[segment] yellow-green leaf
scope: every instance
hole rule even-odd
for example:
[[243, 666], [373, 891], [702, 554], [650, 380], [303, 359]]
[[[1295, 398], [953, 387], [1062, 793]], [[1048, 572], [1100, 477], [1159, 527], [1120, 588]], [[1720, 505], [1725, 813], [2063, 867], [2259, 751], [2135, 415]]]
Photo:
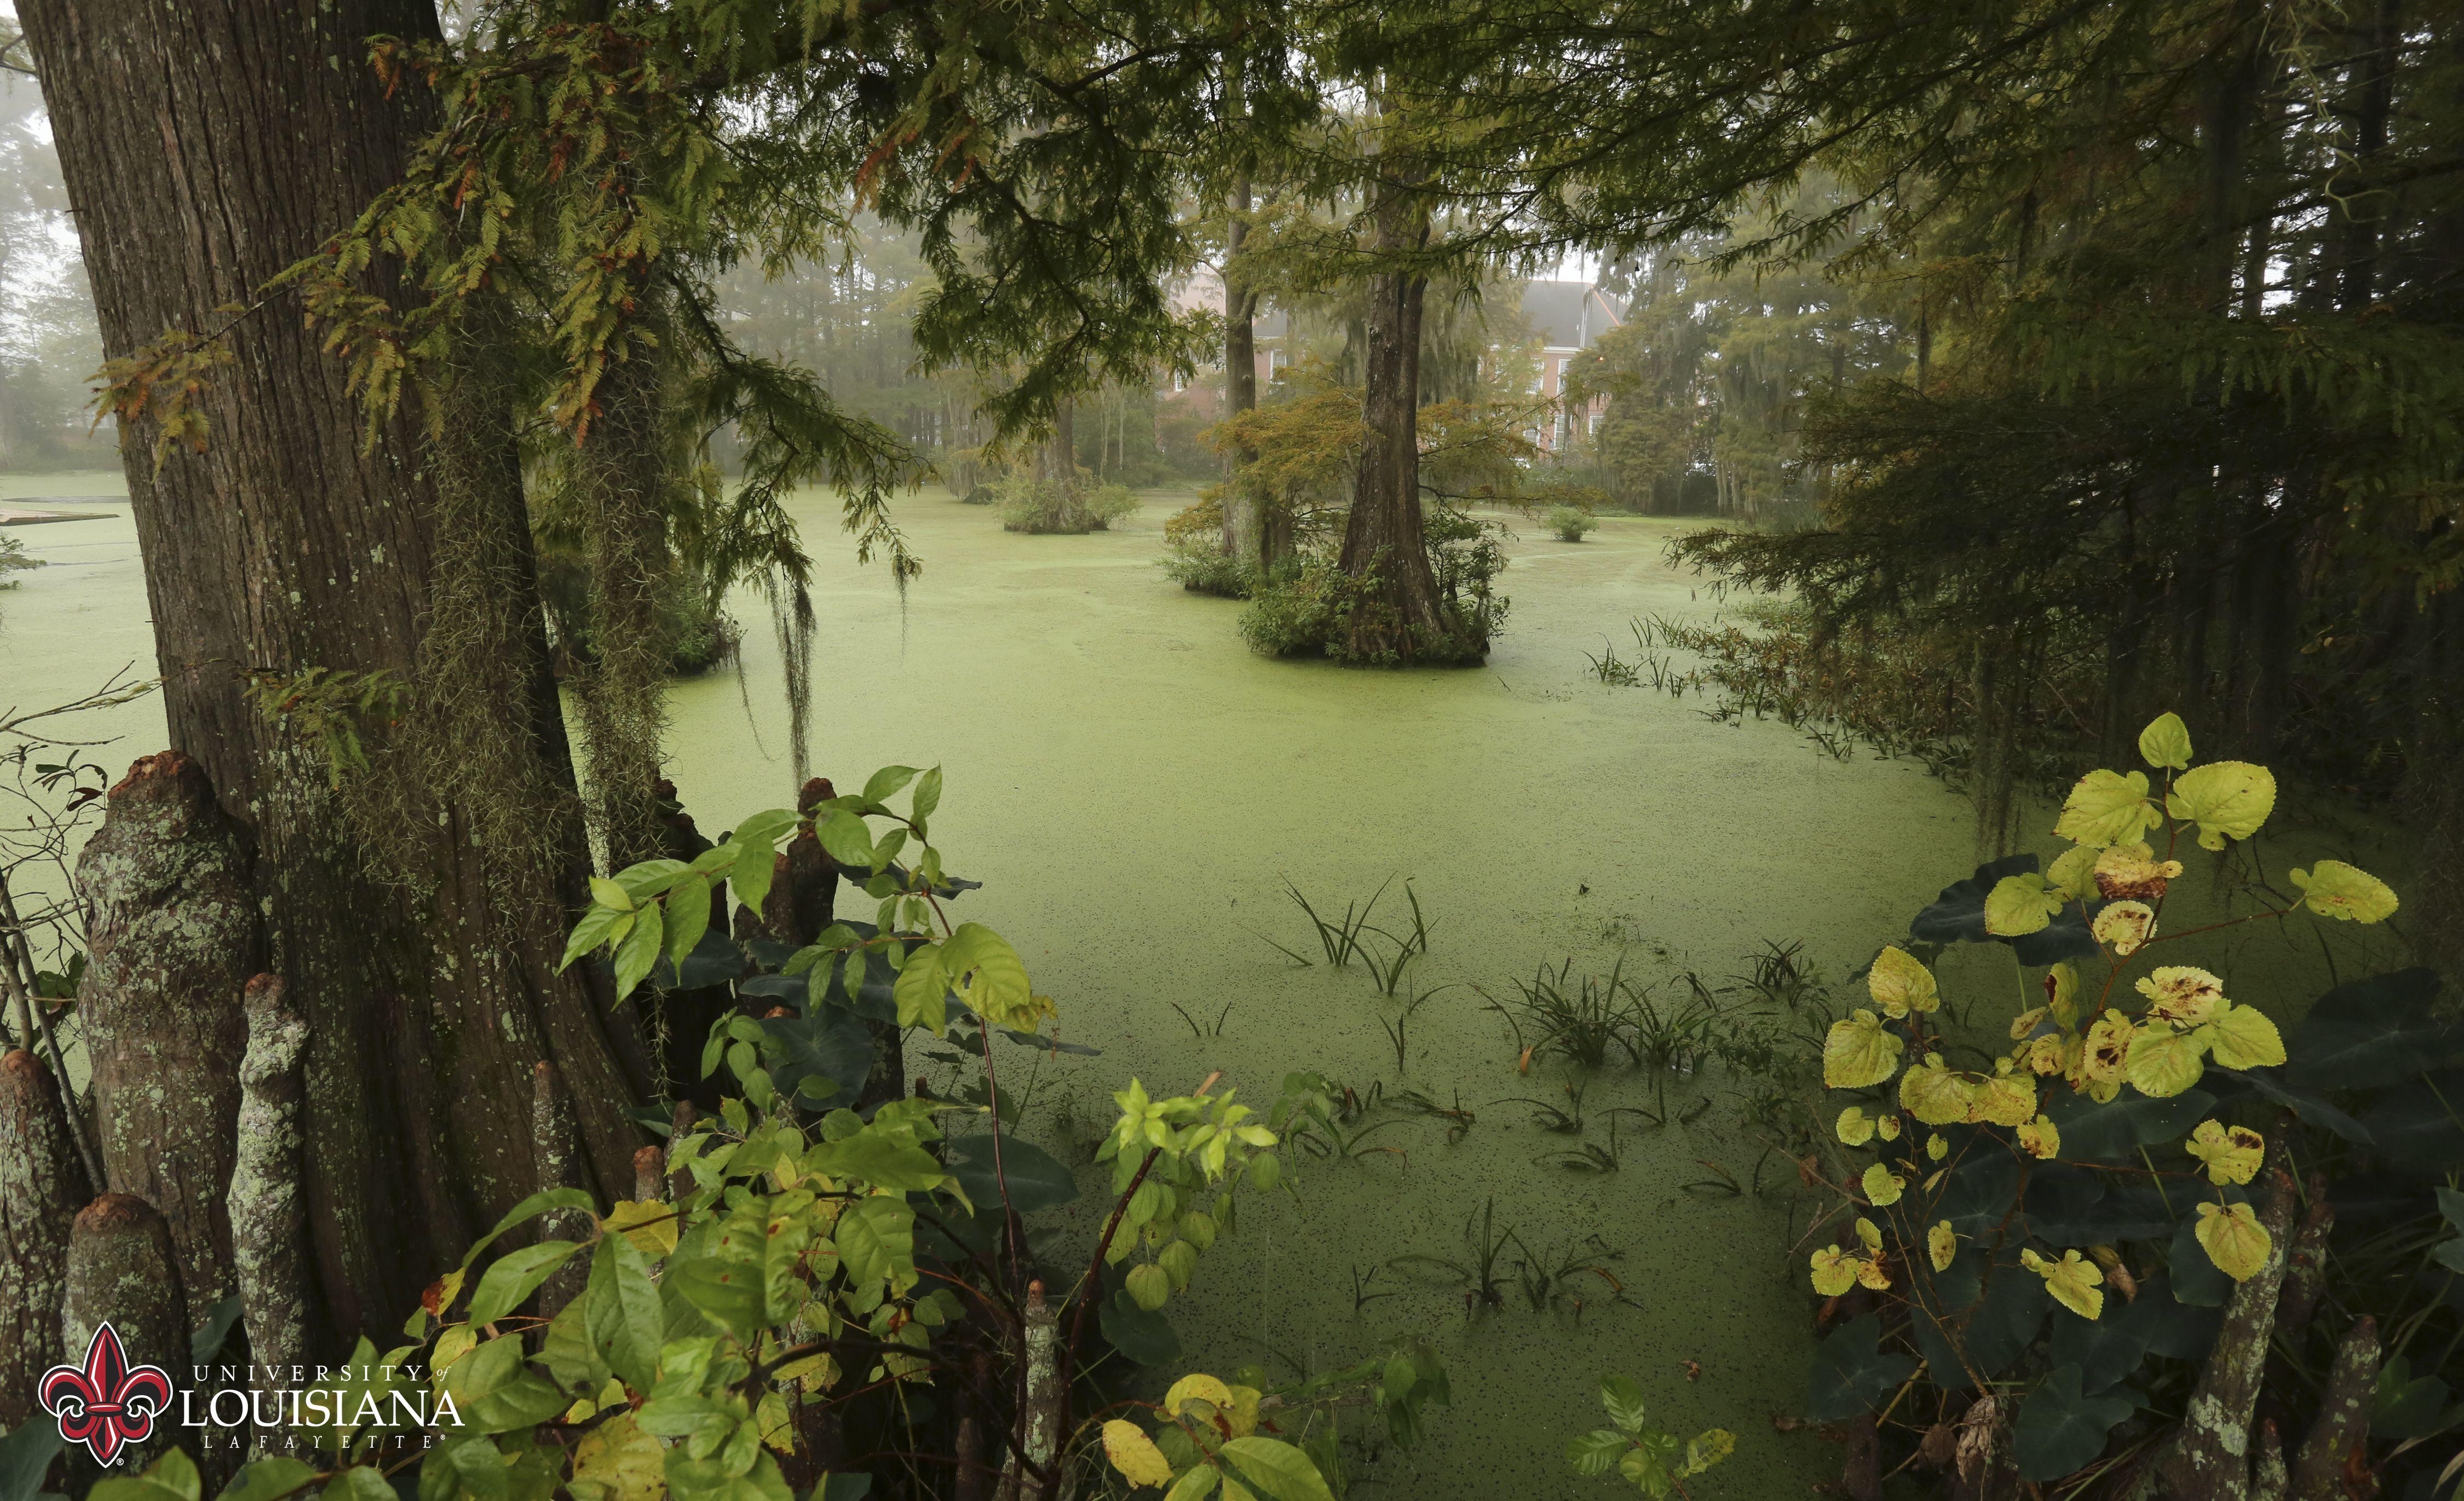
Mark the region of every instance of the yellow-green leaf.
[[2084, 775], [2066, 798], [2055, 834], [2081, 844], [2101, 847], [2133, 840], [2159, 821], [2159, 814], [2147, 799], [2148, 782], [2143, 772], [2123, 773], [2100, 769]]
[[1163, 1402], [1163, 1409], [1168, 1416], [1178, 1417], [1187, 1403], [1193, 1400], [1201, 1400], [1220, 1409], [1230, 1408], [1235, 1403], [1228, 1385], [1217, 1378], [1203, 1373], [1194, 1373], [1177, 1380], [1167, 1392]]
[[1971, 1082], [1947, 1069], [1940, 1055], [1927, 1055], [1922, 1065], [1910, 1068], [1902, 1080], [1900, 1094], [1902, 1104], [1917, 1120], [1931, 1125], [1966, 1122], [1973, 1095]]
[[2082, 1258], [2078, 1249], [2066, 1250], [2058, 1262], [2050, 1260], [2033, 1251], [2022, 1249], [2021, 1264], [2043, 1278], [2054, 1299], [2081, 1317], [2093, 1320], [2100, 1317], [2104, 1298], [2100, 1287], [2104, 1280], [2101, 1270], [2093, 1262]]
[[589, 888], [595, 901], [602, 905], [619, 911], [631, 911], [635, 903], [624, 887], [612, 879], [593, 876], [589, 880]]
[[2228, 1128], [2213, 1120], [2201, 1121], [2185, 1146], [2205, 1164], [2211, 1182], [2217, 1186], [2247, 1184], [2256, 1174], [2264, 1159], [2265, 1140], [2255, 1131], [2238, 1126]]
[[1958, 1237], [1950, 1222], [1947, 1219], [1937, 1222], [1927, 1232], [1927, 1247], [1930, 1262], [1937, 1273], [1947, 1272], [1956, 1255]]
[[1830, 1088], [1861, 1088], [1883, 1081], [1893, 1074], [1904, 1046], [1903, 1039], [1886, 1029], [1881, 1017], [1871, 1011], [1859, 1009], [1847, 1018], [1833, 1023], [1826, 1036], [1823, 1053], [1824, 1083]]
[[1896, 946], [1886, 946], [1878, 954], [1868, 974], [1869, 994], [1889, 1017], [1900, 1018], [1911, 1012], [1929, 1012], [1938, 1009], [1940, 1003], [1936, 978], [1920, 961]]
[[2154, 908], [2142, 902], [2126, 901], [2110, 903], [2098, 913], [2091, 929], [2096, 940], [2121, 957], [2127, 957], [2143, 946], [2154, 933], [2157, 918]]
[[2204, 1073], [2203, 1048], [2194, 1035], [2159, 1025], [2139, 1030], [2132, 1037], [2127, 1055], [2126, 1070], [2129, 1082], [2142, 1093], [2152, 1097], [2167, 1098], [2181, 1094], [2195, 1084]]
[[2083, 902], [2093, 899], [2098, 893], [2094, 874], [2101, 851], [2093, 845], [2077, 844], [2056, 859], [2046, 873], [2046, 882], [2067, 900]]
[[2188, 768], [2192, 752], [2191, 741], [2187, 727], [2177, 713], [2167, 711], [2149, 723], [2138, 736], [2138, 747], [2143, 757], [2150, 766], [2179, 771]]
[[2050, 889], [2043, 875], [2032, 871], [2000, 879], [1985, 899], [1984, 909], [1987, 931], [1997, 936], [2017, 937], [2041, 931], [2061, 909], [2065, 901], [2059, 892]]
[[2047, 1116], [2039, 1115], [2031, 1122], [2021, 1124], [2016, 1130], [2017, 1142], [2022, 1150], [2040, 1160], [2052, 1160], [2059, 1155], [2060, 1136], [2057, 1126]]
[[2199, 1218], [2194, 1234], [2213, 1263], [2235, 1281], [2245, 1281], [2264, 1269], [2273, 1251], [2272, 1237], [2247, 1204], [2220, 1205], [2203, 1202], [2196, 1207]]
[[2220, 851], [2228, 839], [2248, 838], [2261, 827], [2273, 810], [2277, 787], [2272, 772], [2263, 767], [2234, 760], [2202, 765], [2177, 778], [2167, 801], [2167, 812], [2178, 820], [2194, 821], [2199, 827], [2199, 841], [2204, 848]]
[[1130, 1422], [1115, 1419], [1104, 1423], [1102, 1440], [1108, 1460], [1131, 1486], [1161, 1488], [1172, 1484], [1173, 1468], [1153, 1440], [1141, 1429]]
[[1890, 1171], [1883, 1164], [1876, 1163], [1866, 1167], [1861, 1178], [1861, 1187], [1868, 1202], [1876, 1207], [1886, 1207], [1899, 1202], [1904, 1190], [1904, 1180]]
[[2296, 868], [2289, 872], [2293, 884], [2303, 891], [2303, 904], [2319, 916], [2375, 925], [2395, 913], [2399, 904], [2395, 893], [2382, 881], [2345, 862], [2323, 859], [2308, 871]]
[[1835, 1129], [1837, 1140], [1850, 1146], [1861, 1146], [1874, 1138], [1878, 1126], [1874, 1119], [1867, 1116], [1861, 1106], [1852, 1105], [1843, 1110], [1837, 1118]]
[[1857, 1284], [1861, 1259], [1834, 1244], [1816, 1251], [1811, 1255], [1812, 1286], [1818, 1294], [1828, 1297], [1844, 1294]]
[[2220, 1015], [2193, 1034], [2211, 1051], [2215, 1063], [2225, 1068], [2245, 1069], [2281, 1065], [2287, 1060], [2286, 1051], [2276, 1024], [2255, 1009], [2226, 1002]]
[[1976, 1082], [1972, 1088], [1968, 1118], [1969, 1121], [2014, 1127], [2022, 1126], [2035, 1114], [2036, 1089], [2033, 1077], [2016, 1073], [1998, 1073]]
[[2223, 995], [2220, 978], [2197, 967], [2167, 966], [2158, 968], [2136, 983], [2136, 990], [2150, 1001], [2148, 1017], [2185, 1028], [2201, 1026], [2222, 1014], [2230, 1004]]

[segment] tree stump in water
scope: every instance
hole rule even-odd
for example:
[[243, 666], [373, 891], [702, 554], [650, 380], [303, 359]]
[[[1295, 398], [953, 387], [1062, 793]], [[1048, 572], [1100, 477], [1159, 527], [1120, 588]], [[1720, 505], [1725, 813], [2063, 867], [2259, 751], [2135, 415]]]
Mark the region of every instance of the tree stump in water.
[[62, 1098], [47, 1068], [28, 1051], [14, 1050], [0, 1056], [0, 1426], [12, 1430], [36, 1415], [35, 1383], [45, 1370], [63, 1361], [59, 1316], [72, 1228], [80, 1209], [95, 1194], [73, 1139]]
[[[112, 1191], [94, 1200], [75, 1220], [67, 1258], [64, 1294], [60, 1308], [60, 1337], [68, 1363], [80, 1362], [97, 1330], [107, 1321], [116, 1331], [129, 1363], [159, 1365], [176, 1376], [188, 1360], [191, 1326], [173, 1236], [165, 1218], [143, 1198]], [[154, 1429], [143, 1444], [132, 1447], [117, 1463], [125, 1473], [140, 1470], [172, 1446], [180, 1433], [175, 1413], [156, 1418]]]
[[247, 1041], [242, 990], [258, 967], [260, 937], [247, 858], [200, 767], [177, 750], [140, 759], [109, 794], [104, 822], [78, 858], [78, 880], [85, 897], [89, 961], [78, 993], [92, 1072], [91, 1094], [108, 1191], [139, 1196], [157, 1207], [166, 1221], [189, 1294], [199, 1306], [211, 1306], [233, 1292], [226, 1197], [234, 1163], [240, 1060]]

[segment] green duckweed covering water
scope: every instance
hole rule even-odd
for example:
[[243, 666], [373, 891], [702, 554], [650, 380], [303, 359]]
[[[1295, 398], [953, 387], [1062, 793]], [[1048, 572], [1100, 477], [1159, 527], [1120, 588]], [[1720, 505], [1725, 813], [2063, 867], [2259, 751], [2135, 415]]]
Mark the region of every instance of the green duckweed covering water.
[[[1809, 1338], [1801, 1264], [1784, 1257], [1784, 1205], [1687, 1192], [1706, 1158], [1744, 1174], [1754, 1161], [1725, 1098], [1692, 1126], [1621, 1127], [1622, 1170], [1595, 1177], [1533, 1164], [1565, 1144], [1501, 1097], [1557, 1095], [1572, 1075], [1548, 1060], [1518, 1077], [1510, 1032], [1472, 990], [1567, 957], [1603, 973], [1621, 952], [1645, 981], [1683, 965], [1722, 977], [1764, 939], [1796, 940], [1836, 973], [1859, 962], [1968, 863], [1967, 805], [1910, 764], [1824, 757], [1780, 724], [1715, 725], [1688, 699], [1597, 685], [1583, 658], [1633, 615], [1710, 610], [1660, 554], [1675, 524], [1611, 517], [1583, 548], [1562, 547], [1528, 522], [1506, 577], [1513, 625], [1481, 670], [1378, 673], [1256, 659], [1233, 630], [1239, 604], [1183, 594], [1153, 565], [1170, 501], [1155, 500], [1112, 533], [1062, 538], [1004, 534], [991, 517], [931, 490], [897, 509], [928, 569], [902, 606], [885, 571], [859, 569], [838, 545], [827, 500], [808, 496], [802, 516], [821, 563], [814, 769], [847, 782], [886, 762], [945, 765], [949, 789], [935, 832], [960, 872], [988, 883], [964, 907], [1016, 941], [1072, 1038], [1106, 1050], [1090, 1060], [1003, 1050], [1004, 1083], [1070, 1102], [1089, 1141], [1111, 1117], [1110, 1091], [1135, 1074], [1156, 1091], [1185, 1091], [1214, 1068], [1262, 1107], [1288, 1069], [1463, 1099], [1480, 1121], [1459, 1143], [1424, 1119], [1378, 1134], [1401, 1154], [1291, 1165], [1299, 1201], [1265, 1204], [1202, 1261], [1191, 1294], [1169, 1308], [1194, 1367], [1331, 1365], [1406, 1332], [1429, 1337], [1451, 1366], [1456, 1400], [1420, 1448], [1379, 1465], [1377, 1494], [1465, 1499], [1612, 1493], [1565, 1470], [1563, 1440], [1593, 1424], [1599, 1375], [1636, 1374], [1669, 1429], [1735, 1428], [1741, 1446], [1706, 1494], [1793, 1495], [1837, 1468], [1837, 1449], [1768, 1425], [1797, 1403]], [[153, 655], [132, 530], [123, 510], [16, 533], [53, 563], [0, 598], [0, 702], [55, 703]], [[745, 600], [745, 670], [678, 684], [671, 697], [671, 774], [706, 832], [792, 796], [783, 706], [758, 601]], [[1458, 1288], [1387, 1270], [1372, 1289], [1396, 1293], [1354, 1309], [1354, 1275], [1408, 1253], [1458, 1254], [1465, 1219], [1493, 1198], [1496, 1221], [1542, 1252], [1596, 1234], [1635, 1307], [1596, 1295], [1582, 1312], [1466, 1314]], [[1393, 877], [1410, 879], [1436, 927], [1417, 986], [1455, 984], [1416, 1015], [1401, 1077], [1378, 1017], [1394, 1013], [1362, 970], [1296, 969], [1255, 933], [1313, 946], [1283, 881], [1338, 908]], [[1999, 950], [1970, 950], [1944, 966], [1947, 991], [1994, 997], [1981, 1023], [2016, 1008], [2013, 972]], [[115, 712], [107, 766], [157, 748], [162, 711], [152, 700]], [[1617, 1065], [1588, 1082], [1595, 1142], [1607, 1109], [1647, 1098], [1644, 1078]], [[2272, 939], [2247, 968], [2305, 989], [2316, 966]], [[60, 495], [115, 489], [109, 478], [33, 477], [0, 493]], [[1195, 1037], [1172, 1003], [1211, 1023], [1229, 1007], [1220, 1036]]]

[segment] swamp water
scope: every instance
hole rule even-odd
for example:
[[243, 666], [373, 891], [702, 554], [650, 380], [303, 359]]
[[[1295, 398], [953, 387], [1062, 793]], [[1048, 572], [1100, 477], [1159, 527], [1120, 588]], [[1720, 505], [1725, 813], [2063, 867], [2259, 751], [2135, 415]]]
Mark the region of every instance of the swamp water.
[[[1692, 1124], [1620, 1120], [1618, 1171], [1580, 1174], [1534, 1159], [1608, 1137], [1611, 1108], [1651, 1103], [1650, 1078], [1617, 1060], [1585, 1077], [1546, 1055], [1518, 1076], [1513, 1032], [1471, 986], [1504, 999], [1542, 963], [1658, 982], [1687, 967], [1720, 982], [1765, 940], [1794, 941], [1835, 975], [1856, 966], [1968, 865], [1968, 807], [1910, 763], [1829, 758], [1779, 723], [1711, 724], [1699, 698], [1601, 686], [1584, 661], [1634, 615], [1709, 613], [1660, 549], [1681, 523], [1615, 517], [1576, 546], [1524, 521], [1502, 584], [1514, 600], [1510, 628], [1480, 670], [1364, 672], [1255, 658], [1233, 629], [1240, 604], [1184, 594], [1154, 565], [1175, 498], [1155, 497], [1117, 531], [1076, 538], [1018, 536], [936, 489], [901, 500], [894, 514], [927, 565], [902, 605], [884, 569], [854, 564], [827, 496], [805, 495], [798, 512], [818, 565], [813, 769], [850, 788], [878, 764], [944, 765], [949, 786], [934, 828], [956, 871], [987, 883], [959, 905], [1019, 944], [1038, 990], [1058, 999], [1064, 1036], [1105, 1050], [1096, 1059], [999, 1050], [1004, 1088], [1039, 1091], [1033, 1129], [1075, 1162], [1044, 1124], [1065, 1104], [1090, 1150], [1128, 1077], [1181, 1093], [1215, 1069], [1263, 1111], [1289, 1069], [1463, 1103], [1478, 1123], [1451, 1144], [1442, 1120], [1390, 1112], [1360, 1160], [1286, 1154], [1296, 1199], [1253, 1202], [1168, 1309], [1191, 1370], [1260, 1365], [1277, 1380], [1358, 1360], [1397, 1335], [1425, 1336], [1449, 1365], [1455, 1398], [1416, 1450], [1383, 1457], [1365, 1494], [1437, 1498], [1581, 1497], [1623, 1489], [1569, 1472], [1563, 1443], [1596, 1423], [1599, 1376], [1637, 1376], [1665, 1428], [1731, 1427], [1740, 1445], [1705, 1494], [1778, 1497], [1836, 1473], [1838, 1450], [1768, 1423], [1797, 1406], [1810, 1341], [1802, 1259], [1786, 1255], [1785, 1162], [1764, 1168], [1761, 1200], [1696, 1189], [1709, 1162], [1744, 1179], [1758, 1156], [1719, 1077], [1670, 1082], [1669, 1103], [1713, 1097]], [[133, 533], [123, 502], [92, 519], [11, 530], [49, 565], [0, 596], [0, 705], [43, 706], [93, 689], [125, 662], [155, 670]], [[793, 796], [775, 647], [758, 598], [741, 599], [744, 668], [677, 684], [671, 697], [671, 772], [706, 833]], [[1433, 928], [1406, 990], [1447, 986], [1412, 1017], [1403, 1070], [1380, 1020], [1396, 1013], [1363, 968], [1297, 968], [1258, 934], [1314, 956], [1317, 942], [1283, 881], [1337, 914], [1393, 878], [1375, 921], [1405, 922], [1408, 879]], [[1625, 1291], [1578, 1273], [1582, 1309], [1531, 1310], [1504, 1253], [1505, 1308], [1467, 1316], [1461, 1283], [1395, 1257], [1465, 1257], [1465, 1222], [1488, 1205], [1534, 1258], [1589, 1248]], [[1947, 993], [1989, 996], [1981, 1022], [2016, 1008], [2007, 957], [1973, 949], [1944, 966]], [[161, 707], [151, 699], [92, 718], [110, 768], [159, 747]], [[1567, 1082], [1586, 1083], [1584, 1138], [1545, 1132], [1510, 1096], [1563, 1101]], [[116, 476], [0, 477], [0, 498], [117, 493]], [[1060, 1245], [1082, 1256], [1108, 1175], [1091, 1166]]]

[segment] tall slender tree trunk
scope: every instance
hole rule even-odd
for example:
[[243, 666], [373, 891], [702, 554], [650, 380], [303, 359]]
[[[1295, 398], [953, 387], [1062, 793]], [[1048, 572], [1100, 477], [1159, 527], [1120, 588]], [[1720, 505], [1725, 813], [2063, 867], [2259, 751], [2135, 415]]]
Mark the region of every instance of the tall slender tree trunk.
[[[1243, 284], [1243, 250], [1247, 234], [1246, 217], [1253, 206], [1249, 181], [1245, 174], [1237, 179], [1231, 197], [1223, 272], [1225, 331], [1225, 415], [1228, 420], [1255, 409], [1258, 403], [1254, 318], [1259, 297]], [[1242, 448], [1232, 454], [1233, 481], [1225, 489], [1223, 545], [1227, 555], [1265, 570], [1289, 555], [1289, 525], [1280, 525], [1241, 484], [1241, 472], [1258, 457], [1253, 449]]]
[[[508, 414], [484, 411], [432, 447], [407, 408], [363, 446], [360, 402], [294, 308], [277, 304], [239, 320], [203, 402], [210, 426], [203, 451], [176, 450], [157, 471], [151, 417], [122, 424], [121, 447], [143, 559], [172, 743], [199, 763], [248, 848], [269, 959], [310, 1028], [303, 1119], [321, 1353], [362, 1331], [388, 1331], [470, 1236], [539, 1183], [528, 1127], [533, 1064], [548, 1058], [572, 1087], [587, 1149], [584, 1181], [619, 1193], [629, 1184], [634, 1134], [620, 1113], [645, 1077], [631, 1015], [596, 1004], [581, 970], [555, 970], [587, 867], [535, 589]], [[18, 9], [35, 54], [108, 355], [126, 358], [169, 328], [209, 332], [270, 277], [341, 230], [395, 177], [429, 105], [408, 79], [389, 95], [366, 66], [366, 37], [439, 34], [429, 0], [331, 0], [315, 8], [214, 0], [26, 0]], [[412, 713], [456, 702], [494, 729], [484, 776], [435, 776], [432, 758], [388, 755], [385, 725], [368, 724], [381, 785], [337, 789], [312, 740], [251, 704], [251, 674], [288, 680], [311, 667], [388, 673], [412, 687]], [[378, 852], [351, 799], [388, 792], [422, 810]], [[558, 794], [517, 819], [482, 801], [490, 786]]]
[[[1364, 341], [1364, 424], [1368, 429], [1339, 564], [1356, 587], [1342, 653], [1356, 662], [1397, 662], [1454, 657], [1452, 627], [1441, 608], [1436, 578], [1426, 551], [1418, 479], [1417, 420], [1421, 314], [1427, 278], [1399, 269], [1372, 276]], [[1427, 232], [1424, 216], [1410, 209], [1400, 189], [1391, 185], [1376, 217], [1371, 250], [1392, 252], [1417, 248]]]

